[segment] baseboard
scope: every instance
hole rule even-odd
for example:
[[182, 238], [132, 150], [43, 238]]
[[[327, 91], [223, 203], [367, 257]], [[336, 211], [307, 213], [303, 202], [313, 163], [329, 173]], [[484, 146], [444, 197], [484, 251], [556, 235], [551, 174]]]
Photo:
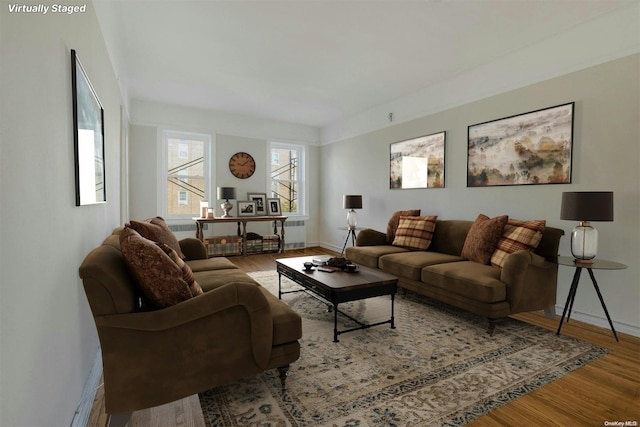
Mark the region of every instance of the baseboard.
[[100, 382], [102, 375], [102, 360], [101, 351], [99, 348], [88, 378], [85, 384], [79, 404], [71, 423], [71, 427], [83, 427], [87, 426], [97, 391], [100, 386]]
[[[569, 319], [578, 321], [608, 330], [611, 329], [607, 319], [605, 318], [603, 312], [603, 317], [596, 316], [578, 311], [574, 308]], [[640, 327], [612, 320], [613, 325], [617, 333], [623, 333], [637, 337], [640, 337]], [[558, 316], [562, 316], [564, 306], [555, 305], [555, 311]]]

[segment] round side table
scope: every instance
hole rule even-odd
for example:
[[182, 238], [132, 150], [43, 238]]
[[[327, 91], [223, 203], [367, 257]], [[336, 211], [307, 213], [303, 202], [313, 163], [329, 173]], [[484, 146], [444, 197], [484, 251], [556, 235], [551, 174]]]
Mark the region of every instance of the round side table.
[[582, 269], [586, 268], [602, 305], [615, 339], [619, 342], [618, 338], [598, 285], [592, 270], [616, 270], [627, 269], [626, 265], [612, 261], [600, 259], [594, 259], [592, 263], [581, 263], [577, 262], [571, 257], [562, 256], [558, 258], [558, 264], [564, 266], [573, 267], [576, 269], [568, 296], [565, 305], [560, 323], [556, 334], [559, 335], [566, 315], [566, 320], [568, 324], [573, 305]]

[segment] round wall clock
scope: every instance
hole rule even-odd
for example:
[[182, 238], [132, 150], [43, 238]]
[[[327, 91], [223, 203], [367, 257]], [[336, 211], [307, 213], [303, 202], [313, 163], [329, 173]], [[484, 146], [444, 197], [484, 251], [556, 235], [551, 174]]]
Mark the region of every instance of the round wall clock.
[[254, 174], [256, 166], [254, 158], [249, 154], [245, 152], [238, 152], [231, 157], [229, 161], [229, 168], [232, 174], [236, 177], [241, 179], [245, 179], [250, 177]]

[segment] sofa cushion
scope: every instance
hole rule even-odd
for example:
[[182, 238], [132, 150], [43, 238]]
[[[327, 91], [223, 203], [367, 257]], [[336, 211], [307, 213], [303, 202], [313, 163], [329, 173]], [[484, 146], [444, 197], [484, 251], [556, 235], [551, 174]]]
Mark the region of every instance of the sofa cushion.
[[506, 224], [508, 220], [508, 216], [506, 215], [490, 218], [480, 213], [471, 227], [466, 237], [461, 256], [466, 259], [483, 264], [489, 264], [492, 255], [496, 248], [497, 244], [503, 233]]
[[426, 250], [429, 246], [431, 242], [436, 224], [437, 216], [426, 216], [422, 217], [410, 216], [401, 216], [396, 231], [393, 246], [398, 246], [418, 250]]
[[503, 268], [505, 259], [508, 255], [519, 250], [527, 250], [534, 252], [541, 240], [545, 229], [546, 220], [531, 220], [525, 221], [513, 219], [509, 219], [505, 226], [504, 231], [491, 258], [491, 263], [494, 267]]
[[345, 256], [351, 261], [356, 264], [372, 268], [377, 268], [379, 263], [379, 258], [384, 255], [396, 253], [402, 253], [410, 251], [407, 249], [390, 245], [377, 245], [375, 246], [359, 246], [346, 248]]
[[258, 283], [252, 279], [239, 269], [222, 269], [216, 270], [194, 272], [194, 276], [206, 294], [209, 291], [232, 282], [246, 282], [258, 285]]
[[175, 262], [171, 260], [167, 254], [152, 241], [143, 237], [133, 229], [127, 227], [120, 235], [120, 246], [125, 263], [136, 281], [143, 299], [147, 306], [153, 309], [159, 309], [171, 306], [191, 298], [192, 294], [187, 284], [183, 279], [182, 271]]
[[435, 265], [425, 267], [422, 271], [421, 280], [431, 286], [435, 286], [441, 289], [461, 295], [467, 298], [486, 303], [492, 303], [506, 301], [506, 285], [499, 280], [502, 271], [493, 267], [470, 261], [462, 261]]
[[194, 260], [187, 260], [186, 262], [189, 266], [193, 272], [216, 270], [229, 269], [238, 269], [238, 267], [226, 258], [222, 257], [215, 257], [211, 258]]
[[400, 218], [402, 216], [419, 216], [421, 211], [418, 209], [414, 209], [412, 210], [408, 210], [398, 211], [394, 212], [388, 222], [387, 227], [386, 234], [387, 244], [392, 245], [395, 238], [395, 233], [399, 224]]
[[444, 263], [454, 262], [464, 260], [461, 257], [452, 255], [428, 251], [411, 251], [407, 252], [385, 255], [379, 258], [379, 268], [383, 271], [396, 276], [417, 281], [421, 280], [422, 269], [426, 266]]
[[167, 245], [163, 243], [156, 243], [181, 269], [183, 274], [183, 279], [187, 283], [193, 296], [203, 295], [203, 291], [201, 287], [195, 279], [193, 273], [191, 269], [178, 255], [175, 251]]
[[164, 243], [176, 251], [179, 256], [184, 259], [185, 257], [181, 250], [178, 240], [168, 227], [164, 219], [158, 216], [154, 218], [150, 218], [143, 221], [138, 221], [132, 220], [128, 224], [142, 236], [155, 242]]

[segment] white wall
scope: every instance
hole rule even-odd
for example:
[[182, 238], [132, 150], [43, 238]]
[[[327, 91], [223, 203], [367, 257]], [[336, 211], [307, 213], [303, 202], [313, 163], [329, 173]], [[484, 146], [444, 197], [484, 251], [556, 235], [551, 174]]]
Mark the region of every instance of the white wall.
[[[25, 13], [9, 13], [8, 2], [2, 0], [0, 7], [1, 64], [0, 69], [0, 347], [0, 426], [68, 426], [71, 422], [98, 348], [98, 341], [93, 321], [77, 269], [85, 255], [102, 241], [120, 221], [120, 92], [98, 26], [91, 2], [87, 2], [87, 11], [76, 15]], [[107, 204], [75, 207], [73, 136], [70, 49], [76, 49], [105, 109]]]
[[[614, 190], [615, 222], [594, 224], [600, 233], [599, 257], [624, 263], [630, 267], [624, 271], [596, 271], [608, 308], [618, 331], [640, 335], [640, 211], [639, 90], [639, 54], [624, 58], [407, 122], [321, 147], [321, 204], [320, 235], [322, 245], [333, 249], [342, 248], [345, 232], [337, 229], [345, 224], [345, 213], [341, 205], [342, 194], [363, 194], [363, 209], [358, 212], [359, 224], [384, 231], [391, 212], [401, 209], [421, 208], [423, 214], [438, 215], [443, 219], [474, 219], [480, 212], [491, 216], [505, 214], [521, 219], [547, 219], [548, 225], [564, 229], [567, 234], [562, 240], [560, 250], [562, 255], [570, 255], [569, 234], [575, 223], [559, 220], [562, 191]], [[560, 104], [575, 101], [575, 111], [572, 184], [473, 188], [466, 188], [467, 126]], [[397, 141], [446, 130], [446, 189], [389, 190], [389, 144]], [[585, 272], [575, 301], [573, 318], [609, 327], [597, 296]], [[564, 306], [574, 269], [560, 267], [557, 301], [558, 306]]]
[[[212, 178], [213, 197], [217, 186], [236, 187], [238, 200], [245, 200], [248, 192], [268, 192], [269, 141], [299, 143], [308, 146], [308, 175], [313, 178], [318, 176], [319, 164], [319, 129], [307, 126], [202, 109], [163, 104], [148, 101], [132, 100], [131, 105], [130, 164], [130, 214], [132, 219], [144, 219], [158, 214], [157, 198], [159, 178], [157, 155], [161, 129], [166, 129], [209, 134], [215, 142]], [[228, 168], [229, 158], [238, 151], [248, 152], [254, 157], [257, 167], [253, 176], [243, 180], [233, 177]], [[306, 225], [306, 242], [318, 242], [317, 212], [319, 187], [317, 179], [309, 179], [309, 219]], [[214, 231], [208, 234], [223, 235], [236, 233], [235, 225], [216, 224]], [[251, 224], [250, 231], [265, 235], [273, 232], [268, 223]], [[216, 206], [216, 214], [220, 215], [219, 201], [209, 201], [209, 206]], [[193, 232], [177, 232], [178, 237], [193, 237]], [[236, 201], [233, 209], [230, 214], [236, 215]], [[180, 223], [193, 223], [188, 220]]]

